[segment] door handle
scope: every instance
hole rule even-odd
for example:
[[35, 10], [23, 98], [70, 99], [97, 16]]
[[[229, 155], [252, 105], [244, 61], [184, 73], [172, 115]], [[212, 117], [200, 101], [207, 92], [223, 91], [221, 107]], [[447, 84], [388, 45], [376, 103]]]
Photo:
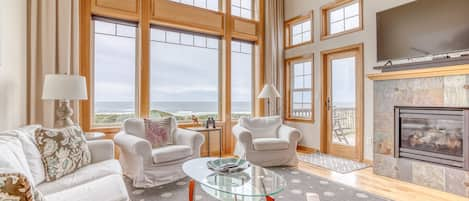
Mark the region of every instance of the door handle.
[[331, 99], [332, 98], [328, 97], [327, 100], [326, 106], [327, 104], [327, 110], [330, 111], [331, 109]]

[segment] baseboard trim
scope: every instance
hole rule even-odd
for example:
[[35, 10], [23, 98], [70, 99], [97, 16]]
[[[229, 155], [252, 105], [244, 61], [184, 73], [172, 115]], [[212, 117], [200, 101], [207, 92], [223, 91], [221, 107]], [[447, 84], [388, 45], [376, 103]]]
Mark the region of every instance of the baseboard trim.
[[297, 147], [297, 151], [304, 153], [314, 153], [320, 151], [317, 149], [306, 146], [302, 145], [298, 145]]
[[371, 166], [373, 165], [373, 161], [371, 160], [364, 159], [362, 162]]

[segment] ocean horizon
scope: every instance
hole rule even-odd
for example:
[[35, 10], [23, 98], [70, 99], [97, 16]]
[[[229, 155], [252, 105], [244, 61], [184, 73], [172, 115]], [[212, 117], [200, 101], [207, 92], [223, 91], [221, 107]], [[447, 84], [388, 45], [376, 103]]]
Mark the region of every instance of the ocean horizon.
[[[151, 109], [155, 109], [166, 112], [173, 113], [186, 113], [190, 112], [195, 113], [214, 113], [218, 112], [218, 102], [214, 101], [189, 101], [185, 102], [181, 101], [160, 101], [156, 102], [151, 102]], [[128, 101], [96, 101], [94, 107], [95, 113], [129, 113], [135, 111], [135, 103]], [[252, 107], [250, 102], [245, 102], [237, 101], [232, 103], [232, 112], [250, 112]]]

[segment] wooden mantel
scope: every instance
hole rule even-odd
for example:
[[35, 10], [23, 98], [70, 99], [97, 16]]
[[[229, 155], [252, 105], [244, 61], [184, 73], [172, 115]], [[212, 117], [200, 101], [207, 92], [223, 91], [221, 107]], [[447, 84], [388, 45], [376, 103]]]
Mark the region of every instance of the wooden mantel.
[[368, 74], [367, 77], [371, 80], [385, 80], [406, 79], [415, 78], [434, 77], [441, 76], [460, 75], [469, 74], [469, 64], [465, 64], [463, 65], [459, 65], [442, 67], [438, 67], [422, 69], [407, 70], [388, 72], [376, 73]]

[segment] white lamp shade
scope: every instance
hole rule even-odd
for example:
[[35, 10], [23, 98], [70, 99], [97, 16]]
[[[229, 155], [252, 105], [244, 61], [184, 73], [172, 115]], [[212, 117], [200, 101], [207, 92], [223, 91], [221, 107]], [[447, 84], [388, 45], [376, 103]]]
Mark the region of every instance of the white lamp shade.
[[83, 100], [87, 99], [87, 95], [86, 82], [85, 78], [83, 76], [54, 74], [46, 75], [43, 86], [42, 99], [45, 100]]
[[281, 97], [280, 94], [275, 87], [271, 84], [265, 84], [262, 90], [257, 97], [258, 98], [276, 98]]

